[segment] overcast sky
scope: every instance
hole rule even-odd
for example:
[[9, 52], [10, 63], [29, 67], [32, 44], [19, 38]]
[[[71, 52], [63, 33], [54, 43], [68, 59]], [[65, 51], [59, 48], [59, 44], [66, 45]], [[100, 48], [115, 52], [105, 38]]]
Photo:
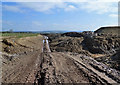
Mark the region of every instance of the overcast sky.
[[64, 2], [60, 1], [62, 2], [2, 2], [2, 28], [4, 31], [7, 30], [12, 29], [15, 31], [49, 31], [53, 30], [74, 31], [85, 31], [89, 30], [93, 31], [97, 29], [102, 26], [110, 26], [117, 25], [118, 23], [118, 2], [96, 2], [98, 1], [92, 2], [88, 1], [84, 2]]

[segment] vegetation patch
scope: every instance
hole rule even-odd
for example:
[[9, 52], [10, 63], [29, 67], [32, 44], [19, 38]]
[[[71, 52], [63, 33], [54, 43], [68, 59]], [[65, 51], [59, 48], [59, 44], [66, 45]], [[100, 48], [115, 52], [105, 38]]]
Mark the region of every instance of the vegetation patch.
[[0, 33], [1, 36], [6, 37], [14, 37], [19, 38], [23, 37], [36, 36], [40, 34], [38, 33]]

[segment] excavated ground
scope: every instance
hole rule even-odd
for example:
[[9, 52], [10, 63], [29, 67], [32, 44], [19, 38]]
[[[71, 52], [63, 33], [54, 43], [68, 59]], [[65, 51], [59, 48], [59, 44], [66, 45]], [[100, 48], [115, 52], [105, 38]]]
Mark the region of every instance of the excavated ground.
[[86, 33], [68, 32], [69, 33], [59, 34], [61, 33], [51, 34], [46, 34], [49, 38], [50, 44], [50, 48], [52, 52], [72, 52], [86, 55], [95, 59], [100, 62], [102, 62], [112, 68], [116, 69], [120, 71], [120, 36], [118, 36], [110, 34], [100, 34], [96, 35], [92, 33], [93, 34]]
[[[11, 46], [1, 41], [3, 50], [3, 52], [1, 52], [2, 58], [1, 56], [2, 60], [2, 82], [5, 83], [24, 83], [30, 81], [32, 81], [33, 82], [35, 77], [33, 77], [37, 74], [35, 74], [38, 68], [39, 64], [42, 51], [43, 41], [42, 43], [43, 38], [44, 37], [40, 35], [38, 36], [31, 37], [19, 38], [20, 39], [12, 38], [5, 38], [8, 44], [9, 43], [13, 45]], [[6, 49], [10, 50], [8, 51], [10, 52], [6, 52]]]
[[[4, 84], [9, 83], [33, 83], [39, 85], [52, 84], [66, 83], [77, 84], [75, 83], [84, 84], [115, 84], [120, 83], [120, 72], [110, 68], [102, 63], [98, 62], [92, 58], [83, 54], [68, 52], [51, 52], [51, 50], [49, 48], [49, 43], [47, 39], [49, 39], [47, 37], [40, 36], [34, 37], [21, 38], [14, 42], [9, 40], [6, 42], [12, 43], [13, 46], [8, 46], [9, 48], [9, 54], [5, 52], [0, 54], [2, 54], [2, 81]], [[20, 50], [17, 50], [19, 47], [20, 46], [21, 47]], [[16, 46], [13, 44], [16, 43]], [[12, 49], [12, 50], [10, 49], [11, 47]], [[16, 48], [16, 50], [15, 49], [12, 48]]]

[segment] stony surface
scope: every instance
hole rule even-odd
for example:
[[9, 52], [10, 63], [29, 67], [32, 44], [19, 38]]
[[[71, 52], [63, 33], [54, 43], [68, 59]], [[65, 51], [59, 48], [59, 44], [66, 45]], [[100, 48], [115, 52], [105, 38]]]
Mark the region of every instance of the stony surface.
[[[120, 36], [109, 34], [96, 34], [92, 32], [75, 33], [73, 33], [73, 34], [77, 34], [73, 36], [72, 33], [70, 32], [71, 33], [58, 34], [54, 34], [46, 35], [49, 37], [50, 41], [50, 45], [51, 51], [56, 52], [72, 52], [86, 55], [94, 58], [100, 62], [101, 62], [109, 66], [118, 70], [120, 69], [120, 65], [119, 61], [120, 61], [119, 57], [120, 57], [119, 53], [120, 51], [119, 52], [120, 44]], [[116, 57], [117, 55], [117, 59]]]

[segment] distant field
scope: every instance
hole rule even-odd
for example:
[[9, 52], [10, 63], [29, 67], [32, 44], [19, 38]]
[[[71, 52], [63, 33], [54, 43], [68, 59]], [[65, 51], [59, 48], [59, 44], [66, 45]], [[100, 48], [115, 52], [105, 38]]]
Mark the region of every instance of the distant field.
[[8, 36], [12, 37], [16, 37], [19, 38], [23, 37], [36, 36], [40, 34], [37, 33], [0, 33], [0, 36], [8, 37], [6, 36], [10, 37]]

